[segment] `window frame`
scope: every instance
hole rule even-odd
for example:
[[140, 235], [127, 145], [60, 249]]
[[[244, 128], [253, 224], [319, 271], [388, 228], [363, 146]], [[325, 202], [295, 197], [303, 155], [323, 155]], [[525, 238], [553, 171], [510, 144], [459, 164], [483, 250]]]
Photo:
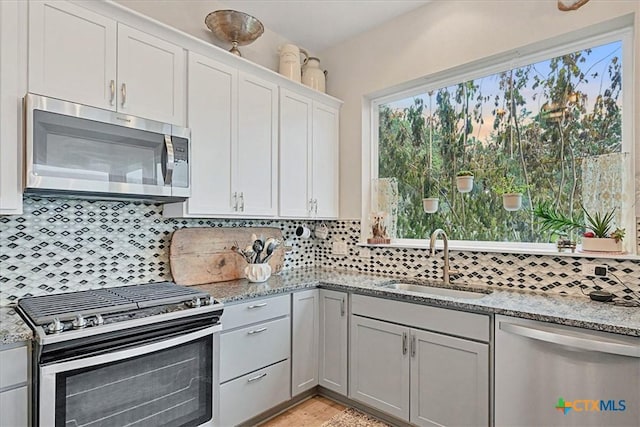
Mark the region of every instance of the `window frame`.
[[[621, 226], [627, 230], [624, 247], [628, 257], [636, 258], [637, 248], [636, 235], [637, 221], [636, 216], [640, 216], [639, 189], [636, 184], [640, 179], [636, 174], [640, 171], [640, 147], [635, 147], [634, 126], [634, 100], [635, 92], [633, 23], [626, 22], [621, 25], [585, 35], [580, 31], [468, 63], [379, 91], [363, 98], [363, 145], [368, 143], [368, 147], [363, 147], [363, 162], [368, 152], [368, 168], [363, 168], [362, 192], [363, 196], [361, 227], [361, 246], [370, 246], [365, 243], [369, 232], [370, 225], [368, 216], [371, 209], [371, 181], [379, 176], [379, 121], [379, 109], [380, 105], [423, 94], [470, 80], [484, 77], [549, 59], [566, 54], [617, 41], [622, 41], [622, 73], [623, 77], [622, 98], [622, 131], [621, 152], [628, 152], [631, 158], [626, 173], [628, 187], [634, 195], [633, 204], [628, 208], [635, 211]], [[575, 257], [575, 253], [559, 252], [553, 244], [525, 242], [517, 242], [450, 240], [450, 248], [455, 249], [488, 252], [501, 252], [531, 254], [563, 254]], [[392, 244], [383, 246], [401, 247], [428, 248], [429, 244], [425, 239], [392, 239]], [[595, 255], [590, 253], [590, 257], [609, 257], [613, 255]]]

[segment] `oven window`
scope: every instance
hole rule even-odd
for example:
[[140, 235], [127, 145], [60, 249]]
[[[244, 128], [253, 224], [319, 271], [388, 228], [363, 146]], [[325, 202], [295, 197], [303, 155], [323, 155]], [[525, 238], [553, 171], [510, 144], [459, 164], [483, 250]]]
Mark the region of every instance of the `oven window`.
[[212, 367], [213, 347], [212, 336], [207, 336], [184, 344], [126, 360], [61, 373], [56, 376], [56, 426], [193, 426], [208, 422], [212, 417]]

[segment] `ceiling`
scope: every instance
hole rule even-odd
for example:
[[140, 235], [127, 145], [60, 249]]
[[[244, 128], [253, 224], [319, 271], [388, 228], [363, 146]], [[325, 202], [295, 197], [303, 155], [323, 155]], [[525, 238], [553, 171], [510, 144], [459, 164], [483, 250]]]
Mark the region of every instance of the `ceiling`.
[[261, 20], [267, 29], [314, 53], [320, 52], [367, 30], [424, 5], [433, 0], [164, 0], [160, 1], [142, 0], [116, 0], [116, 1], [175, 27], [192, 33], [209, 32], [203, 24], [204, 18], [208, 12], [225, 8], [238, 10], [252, 15]]
[[426, 4], [431, 0], [267, 0], [219, 0], [226, 7], [242, 11], [250, 14], [261, 20], [266, 27], [290, 40], [311, 51], [318, 52], [339, 43], [378, 25]]

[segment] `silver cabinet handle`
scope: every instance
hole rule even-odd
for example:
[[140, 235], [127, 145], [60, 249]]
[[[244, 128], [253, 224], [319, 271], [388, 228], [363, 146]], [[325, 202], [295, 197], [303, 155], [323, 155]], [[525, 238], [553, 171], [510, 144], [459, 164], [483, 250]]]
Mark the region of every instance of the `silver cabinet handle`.
[[254, 377], [250, 378], [246, 381], [251, 382], [264, 378], [267, 374], [266, 372], [264, 373], [263, 373]]
[[164, 179], [164, 185], [171, 185], [172, 181], [172, 177], [174, 169], [175, 163], [174, 149], [171, 137], [170, 135], [164, 135], [164, 140], [167, 156], [165, 168]]
[[267, 330], [267, 329], [268, 328], [264, 327], [259, 329], [249, 331], [248, 334], [251, 335], [263, 332]]
[[267, 306], [267, 303], [259, 303], [261, 304], [257, 304], [248, 306], [248, 309], [254, 309], [263, 307]]
[[527, 338], [575, 348], [583, 350], [640, 358], [640, 344], [636, 345], [602, 341], [595, 338], [584, 338], [567, 335], [557, 332], [552, 332], [527, 326], [517, 325], [500, 321], [500, 330]]
[[410, 345], [411, 351], [411, 357], [415, 357], [416, 353], [416, 335], [412, 334], [411, 337], [411, 341]]
[[402, 339], [402, 354], [405, 355], [407, 354], [407, 343], [408, 339], [407, 334], [406, 332], [403, 332]]
[[124, 108], [124, 103], [127, 102], [127, 85], [126, 83], [122, 83], [122, 86], [120, 86], [120, 94], [122, 95], [122, 99], [121, 104]]
[[308, 205], [308, 211], [309, 215], [311, 215], [313, 211], [313, 199], [310, 199]]
[[341, 301], [341, 317], [344, 317], [345, 315], [345, 301], [344, 296]]
[[110, 105], [114, 106], [115, 96], [115, 90], [116, 92], [115, 84], [115, 80], [111, 79], [110, 82], [109, 89], [110, 87]]
[[318, 203], [317, 199], [314, 199], [314, 212], [316, 216], [318, 212]]
[[233, 197], [233, 209], [234, 211], [238, 211], [238, 194], [237, 192], [233, 192], [232, 199]]
[[240, 211], [244, 212], [245, 203], [244, 200], [244, 193], [242, 192], [241, 191], [239, 196], [240, 200]]

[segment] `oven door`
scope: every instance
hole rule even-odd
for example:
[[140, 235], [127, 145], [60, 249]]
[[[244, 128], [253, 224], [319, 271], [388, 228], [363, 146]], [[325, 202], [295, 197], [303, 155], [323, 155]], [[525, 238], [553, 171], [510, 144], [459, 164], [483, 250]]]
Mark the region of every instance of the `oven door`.
[[214, 377], [213, 363], [216, 349], [215, 332], [219, 331], [220, 326], [212, 326], [197, 331], [147, 344], [95, 356], [54, 363], [40, 367], [39, 414], [40, 426], [173, 426], [213, 426]]

